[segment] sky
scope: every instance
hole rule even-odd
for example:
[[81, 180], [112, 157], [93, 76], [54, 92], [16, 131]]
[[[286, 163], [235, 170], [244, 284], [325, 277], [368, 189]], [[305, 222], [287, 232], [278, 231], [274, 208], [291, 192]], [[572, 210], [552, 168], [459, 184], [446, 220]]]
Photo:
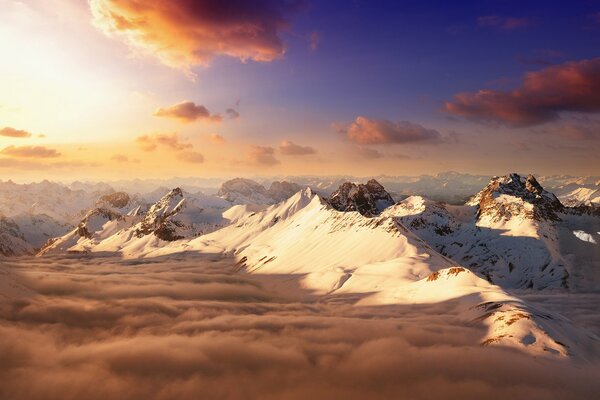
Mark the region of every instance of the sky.
[[89, 180], [189, 176], [212, 177], [306, 175], [421, 175], [450, 170], [479, 174], [521, 173], [600, 175], [600, 2], [587, 0], [565, 2], [493, 0], [459, 1], [264, 0], [260, 1], [162, 0], [0, 0], [0, 180]]

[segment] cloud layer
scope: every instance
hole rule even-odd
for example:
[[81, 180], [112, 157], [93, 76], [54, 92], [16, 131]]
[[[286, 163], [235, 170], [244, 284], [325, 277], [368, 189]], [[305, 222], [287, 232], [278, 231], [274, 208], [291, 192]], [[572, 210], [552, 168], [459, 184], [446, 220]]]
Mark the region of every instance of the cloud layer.
[[221, 115], [212, 115], [204, 105], [197, 105], [193, 102], [189, 101], [185, 101], [163, 108], [159, 108], [152, 114], [157, 117], [162, 117], [176, 119], [185, 122], [191, 122], [199, 120], [205, 120], [218, 122], [222, 120]]
[[[446, 303], [413, 306], [359, 307], [350, 306], [356, 299], [329, 297], [320, 302], [297, 296], [297, 289], [289, 286], [295, 277], [274, 278], [237, 274], [233, 263], [208, 256], [203, 258], [154, 259], [144, 263], [111, 259], [34, 259], [0, 267], [3, 279], [14, 279], [14, 286], [24, 293], [19, 297], [4, 297], [0, 305], [0, 397], [16, 400], [83, 398], [90, 400], [171, 399], [315, 399], [459, 399], [463, 400], [521, 398], [532, 400], [569, 400], [593, 398], [600, 389], [597, 364], [580, 365], [528, 357], [517, 352], [478, 345], [485, 332], [474, 323], [457, 319], [455, 311], [460, 304]], [[585, 298], [586, 316], [597, 315], [597, 297]], [[570, 297], [556, 299], [561, 308]]]
[[301, 1], [271, 0], [263, 0], [250, 2], [243, 0], [204, 0], [200, 1], [180, 0], [91, 0], [90, 5], [96, 25], [108, 34], [122, 37], [135, 50], [158, 58], [164, 65], [187, 70], [197, 65], [207, 65], [216, 56], [228, 56], [237, 58], [243, 61], [250, 60], [265, 62], [271, 61], [282, 56], [284, 52], [284, 45], [279, 34], [289, 26], [285, 15], [297, 9]]
[[481, 121], [490, 121], [512, 126], [532, 126], [559, 119], [561, 112], [569, 112], [592, 113], [600, 112], [600, 57], [595, 59], [572, 62], [546, 68], [536, 72], [530, 72], [525, 75], [522, 86], [512, 91], [483, 90], [473, 93], [458, 93], [452, 102], [446, 102], [444, 106], [445, 110], [455, 115]]
[[14, 146], [12, 145], [7, 147], [0, 151], [0, 154], [12, 157], [27, 158], [55, 158], [61, 155], [57, 150], [48, 148], [43, 146]]
[[440, 140], [441, 136], [439, 132], [433, 129], [428, 129], [418, 124], [412, 123], [407, 121], [393, 122], [385, 120], [370, 119], [363, 116], [358, 116], [353, 122], [347, 125], [339, 124], [334, 124], [334, 128], [352, 142], [362, 145], [370, 145], [419, 142], [435, 142]]

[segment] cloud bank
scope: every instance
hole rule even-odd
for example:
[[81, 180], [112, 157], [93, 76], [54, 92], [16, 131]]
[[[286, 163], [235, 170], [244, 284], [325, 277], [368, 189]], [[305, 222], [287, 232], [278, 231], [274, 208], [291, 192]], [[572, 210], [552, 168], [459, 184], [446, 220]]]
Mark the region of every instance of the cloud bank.
[[516, 127], [539, 125], [551, 121], [559, 119], [561, 112], [595, 113], [600, 112], [600, 58], [566, 63], [525, 74], [522, 86], [512, 91], [483, 90], [473, 93], [460, 93], [455, 96], [453, 101], [444, 103], [444, 110], [455, 115], [479, 121], [493, 122]]
[[[334, 297], [321, 301], [309, 301], [287, 286], [295, 277], [273, 278], [237, 274], [233, 263], [210, 258], [159, 259], [140, 261], [47, 258], [26, 260], [0, 267], [3, 278], [15, 277], [15, 287], [22, 289], [22, 296], [4, 297], [0, 305], [0, 397], [16, 400], [83, 398], [90, 400], [175, 399], [339, 399], [459, 399], [463, 400], [521, 398], [532, 400], [569, 400], [593, 398], [600, 389], [598, 364], [572, 365], [566, 362], [535, 359], [513, 351], [480, 346], [478, 341], [485, 332], [469, 321], [459, 321], [453, 312], [459, 304], [445, 303], [422, 305], [373, 307], [352, 307], [353, 299]], [[597, 315], [597, 299], [586, 298], [587, 315]]]
[[12, 145], [7, 147], [0, 151], [0, 154], [12, 157], [25, 158], [55, 158], [61, 155], [57, 150], [48, 148], [43, 146], [16, 146]]

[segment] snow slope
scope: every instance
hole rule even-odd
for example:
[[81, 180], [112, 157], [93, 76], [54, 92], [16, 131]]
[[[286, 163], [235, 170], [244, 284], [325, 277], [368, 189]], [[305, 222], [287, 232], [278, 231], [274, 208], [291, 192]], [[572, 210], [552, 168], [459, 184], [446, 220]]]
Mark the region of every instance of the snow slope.
[[256, 213], [248, 214], [225, 228], [189, 241], [175, 242], [169, 246], [137, 248], [138, 253], [128, 252], [127, 257], [155, 257], [190, 252], [222, 253], [234, 255], [249, 273], [277, 276], [284, 280], [299, 279], [303, 288], [321, 296], [350, 295], [359, 297], [358, 305], [417, 304], [458, 300], [463, 308], [462, 316], [465, 320], [484, 323], [489, 330], [482, 344], [516, 347], [535, 355], [567, 356], [577, 354], [577, 341], [590, 340], [586, 333], [577, 331], [563, 318], [533, 309], [518, 299], [436, 252], [391, 216], [368, 218], [356, 212], [340, 212], [330, 207], [323, 199], [306, 189], [284, 202]]
[[452, 206], [416, 196], [410, 197], [386, 210], [384, 214], [396, 217], [413, 232], [425, 240], [437, 250], [489, 280], [506, 288], [570, 288], [576, 290], [588, 290], [599, 285], [600, 248], [589, 241], [581, 241], [582, 235], [595, 241], [600, 217], [583, 209], [572, 209], [562, 206], [556, 197], [542, 188], [532, 176], [522, 177], [515, 174], [495, 178], [465, 206]]

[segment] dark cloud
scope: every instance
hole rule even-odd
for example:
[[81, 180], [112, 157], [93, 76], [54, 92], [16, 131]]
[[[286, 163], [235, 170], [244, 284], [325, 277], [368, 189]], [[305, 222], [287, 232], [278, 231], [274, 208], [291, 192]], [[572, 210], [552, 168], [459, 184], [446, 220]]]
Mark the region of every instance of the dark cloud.
[[482, 16], [477, 18], [477, 23], [480, 27], [495, 28], [509, 31], [514, 30], [521, 29], [529, 27], [532, 23], [531, 19], [527, 18], [511, 17], [503, 17], [496, 15], [490, 15], [486, 16]]
[[394, 122], [383, 120], [370, 119], [363, 116], [358, 116], [351, 124], [334, 124], [333, 127], [351, 141], [361, 145], [370, 145], [400, 143], [423, 142], [428, 142], [433, 143], [438, 141], [442, 138], [439, 132], [433, 129], [427, 129], [420, 125], [406, 121]]
[[274, 165], [281, 164], [279, 160], [275, 158], [275, 151], [274, 147], [253, 145], [250, 150], [248, 157], [249, 161], [254, 164], [267, 165]]
[[12, 157], [23, 158], [55, 158], [61, 155], [57, 150], [48, 148], [43, 146], [14, 146], [12, 145], [7, 147], [0, 151], [0, 154]]
[[1, 129], [0, 130], [0, 136], [18, 138], [27, 138], [32, 136], [32, 134], [31, 133], [24, 130], [20, 130], [10, 127], [5, 127]]
[[[233, 262], [208, 256], [141, 260], [36, 258], [5, 262], [1, 268], [2, 279], [10, 279], [23, 290], [22, 295], [3, 295], [0, 305], [0, 397], [21, 400], [84, 398], [89, 400], [176, 399], [350, 399], [488, 399], [525, 398], [529, 400], [569, 400], [594, 398], [600, 389], [598, 362], [560, 361], [528, 356], [515, 351], [478, 345], [486, 330], [477, 324], [457, 318], [461, 300], [434, 304], [370, 307], [352, 306], [356, 298], [329, 296], [317, 299], [290, 289], [290, 283], [300, 284], [296, 276], [274, 277], [236, 273]], [[531, 294], [532, 300], [563, 311], [576, 310], [573, 317], [600, 330], [597, 295], [587, 294], [580, 299], [573, 295]]]
[[458, 93], [452, 102], [446, 102], [444, 106], [445, 111], [459, 116], [481, 121], [490, 121], [512, 126], [532, 126], [558, 119], [561, 112], [595, 113], [600, 111], [600, 58], [567, 63], [546, 68], [539, 71], [526, 73], [522, 86], [512, 91], [483, 90], [473, 93]]
[[289, 27], [286, 15], [297, 10], [303, 2], [299, 0], [262, 0], [250, 2], [243, 0], [204, 0], [200, 1], [178, 0], [157, 0], [150, 2], [142, 0], [91, 0], [90, 4], [95, 24], [108, 34], [123, 38], [134, 49], [157, 58], [166, 65], [187, 70], [196, 65], [208, 65], [212, 59], [218, 56], [228, 56], [237, 58], [243, 61], [250, 60], [261, 62], [268, 62], [283, 56], [285, 48], [279, 34]]
[[238, 119], [240, 116], [239, 112], [236, 110], [232, 108], [228, 108], [225, 112], [226, 116], [230, 119]]
[[206, 107], [202, 105], [197, 105], [193, 102], [189, 101], [185, 101], [163, 108], [158, 109], [152, 114], [155, 116], [176, 119], [186, 122], [191, 122], [199, 120], [205, 120], [217, 122], [222, 120], [221, 115], [212, 115]]
[[279, 148], [280, 153], [286, 155], [307, 155], [316, 154], [316, 150], [309, 146], [303, 146], [299, 145], [287, 140], [285, 140], [280, 143]]

